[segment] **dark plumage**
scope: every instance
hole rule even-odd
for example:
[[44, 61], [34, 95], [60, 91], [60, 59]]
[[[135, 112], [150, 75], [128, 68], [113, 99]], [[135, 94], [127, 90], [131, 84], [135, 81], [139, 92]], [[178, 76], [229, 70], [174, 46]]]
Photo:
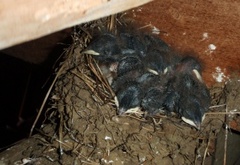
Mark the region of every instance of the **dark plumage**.
[[103, 34], [102, 34], [92, 40], [89, 45], [83, 52], [83, 53], [87, 54], [94, 55], [94, 58], [101, 62], [108, 63], [116, 62], [117, 61], [121, 58], [122, 58], [121, 50], [118, 39], [116, 36], [110, 33], [105, 33]]
[[142, 101], [143, 92], [138, 83], [132, 82], [128, 82], [130, 83], [122, 84], [125, 86], [119, 90], [116, 94], [117, 97], [118, 113], [120, 115], [124, 114], [126, 111], [136, 109], [134, 110], [138, 110], [142, 109], [140, 107], [141, 99]]
[[142, 100], [141, 105], [143, 108], [147, 113], [147, 114], [151, 116], [156, 114], [159, 113], [166, 113], [166, 112], [163, 108], [162, 104], [163, 102], [164, 94], [162, 90], [156, 88], [152, 88], [148, 90], [144, 96]]
[[172, 51], [172, 50], [169, 45], [158, 37], [150, 35], [145, 34], [143, 38], [144, 38], [144, 41], [146, 45], [148, 48], [148, 50], [152, 48], [153, 47], [157, 48], [159, 50], [164, 52], [168, 52]]
[[206, 86], [197, 78], [192, 74], [188, 73], [181, 72], [177, 72], [175, 76], [169, 80], [167, 88], [167, 95], [166, 99], [163, 104], [168, 111], [173, 111], [180, 115], [184, 121], [199, 129], [199, 123], [201, 123], [203, 119], [203, 117], [205, 113], [208, 109], [210, 105], [210, 96], [209, 91], [208, 91]]
[[125, 32], [127, 33], [121, 33], [119, 34], [122, 44], [122, 53], [125, 54], [133, 54], [133, 53], [138, 55], [140, 58], [145, 56], [147, 51], [147, 47], [143, 40], [141, 35], [133, 34], [129, 33]]
[[163, 106], [169, 113], [178, 111], [179, 104], [180, 98], [181, 97], [179, 93], [177, 92], [179, 91], [173, 91], [168, 89], [167, 93], [166, 91], [165, 93], [165, 97], [163, 102]]
[[138, 57], [134, 56], [127, 56], [123, 58], [119, 61], [119, 62], [117, 70], [117, 74], [118, 76], [122, 76], [127, 73], [133, 70], [143, 70], [143, 66], [144, 67], [142, 62]]
[[178, 111], [183, 121], [197, 128], [198, 129], [200, 129], [201, 123], [203, 121], [206, 109], [204, 108], [207, 108], [202, 105], [201, 104], [201, 99], [204, 99], [202, 98], [198, 98], [195, 96], [188, 95], [186, 98], [186, 96], [182, 96], [179, 102], [179, 107]]
[[135, 108], [142, 109], [147, 112], [148, 115], [154, 115], [158, 113], [162, 113], [169, 114], [173, 112], [177, 113], [185, 122], [199, 129], [205, 113], [210, 105], [210, 95], [208, 90], [202, 79], [201, 73], [202, 69], [201, 65], [197, 58], [190, 56], [186, 56], [182, 57], [160, 38], [144, 33], [131, 32], [124, 29], [120, 29], [118, 34], [104, 33], [95, 38], [83, 52], [89, 54], [94, 55], [94, 58], [99, 61], [99, 64], [104, 76], [108, 79], [109, 83], [116, 94], [116, 103], [118, 106], [118, 113], [121, 115], [130, 109], [131, 110]]
[[156, 74], [146, 71], [142, 74], [136, 79], [137, 82], [141, 84], [141, 85], [144, 89], [145, 90], [152, 86], [152, 85], [151, 83], [155, 81], [158, 81], [159, 79], [159, 78]]
[[176, 64], [174, 70], [175, 73], [186, 73], [190, 74], [194, 76], [200, 81], [202, 82], [203, 81], [202, 78], [201, 74], [202, 70], [202, 67], [198, 60], [196, 58], [189, 56], [187, 56], [185, 57]]
[[168, 60], [169, 56], [170, 55], [166, 52], [162, 51], [158, 49], [153, 49], [147, 52], [148, 53], [147, 56], [144, 57], [143, 60], [144, 65], [148, 71], [153, 73], [157, 75], [163, 73], [165, 68], [166, 68], [170, 65], [170, 61]]
[[156, 75], [150, 72], [147, 72], [137, 79], [137, 82], [139, 82], [144, 92], [144, 96], [142, 100], [141, 105], [144, 108], [142, 109], [148, 113], [146, 114], [151, 116], [154, 115], [158, 113], [168, 113], [163, 110], [163, 106], [162, 106], [164, 98], [165, 98], [165, 87], [166, 89], [165, 82], [166, 81], [165, 77]]
[[119, 34], [120, 41], [121, 39], [122, 46], [121, 51], [122, 49], [122, 54], [130, 54], [134, 53], [138, 55], [141, 58], [143, 58], [149, 55], [149, 49], [156, 48], [161, 51], [165, 52], [169, 52], [171, 50], [170, 48], [164, 41], [157, 37], [147, 34], [137, 33], [123, 32]]
[[202, 69], [202, 67], [199, 61], [195, 58], [191, 56], [187, 56], [185, 57], [179, 62], [180, 66], [178, 66], [180, 70], [179, 69], [179, 73], [181, 70], [185, 72], [188, 71], [186, 72], [190, 72], [195, 69], [199, 72], [201, 73]]
[[119, 62], [117, 70], [117, 75], [113, 82], [112, 87], [115, 92], [116, 92], [121, 88], [123, 84], [128, 83], [126, 82], [136, 81], [137, 78], [142, 75], [144, 71], [144, 67], [143, 64], [139, 58], [135, 56], [127, 56], [123, 58], [122, 58]]

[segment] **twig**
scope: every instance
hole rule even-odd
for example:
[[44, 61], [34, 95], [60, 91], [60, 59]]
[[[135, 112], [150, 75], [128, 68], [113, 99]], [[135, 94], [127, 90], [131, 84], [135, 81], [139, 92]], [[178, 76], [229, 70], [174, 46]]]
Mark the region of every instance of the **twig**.
[[138, 30], [143, 29], [148, 27], [152, 27], [153, 26], [150, 22], [150, 24], [148, 24], [139, 28], [138, 29]]
[[222, 105], [218, 105], [210, 106], [209, 109], [211, 109], [221, 107], [223, 107], [227, 105], [225, 104], [220, 104]]
[[[38, 113], [36, 119], [35, 119], [30, 131], [29, 136], [29, 137], [32, 136], [33, 130], [34, 129], [37, 122], [41, 114], [46, 103], [48, 98], [49, 98], [50, 93], [58, 78], [61, 74], [64, 68], [65, 68], [65, 64], [69, 61], [67, 60], [65, 60], [65, 61], [62, 66], [61, 66], [54, 79], [50, 87], [49, 88], [47, 93], [40, 108]], [[73, 47], [72, 47], [69, 49], [71, 54], [72, 52], [73, 54]]]
[[[224, 152], [223, 165], [226, 165], [227, 161], [227, 147], [228, 133], [228, 124], [226, 124], [225, 125], [225, 133], [224, 148]], [[227, 120], [228, 118], [227, 114], [225, 117], [225, 119], [226, 123], [229, 121]], [[226, 113], [228, 112], [227, 106], [226, 108]]]
[[204, 113], [207, 115], [229, 115], [240, 114], [240, 112], [235, 112], [229, 111], [231, 112], [210, 112]]
[[109, 31], [113, 31], [114, 26], [115, 24], [115, 19], [116, 21], [115, 16], [116, 15], [111, 15], [110, 18], [110, 22], [108, 26]]
[[33, 130], [34, 129], [37, 122], [41, 114], [46, 103], [52, 89], [59, 75], [57, 74], [55, 77], [55, 78], [50, 87], [44, 99], [39, 111], [35, 120], [31, 128], [29, 136], [30, 138], [32, 136]]
[[[60, 121], [58, 133], [59, 133], [59, 141], [62, 142], [63, 140], [63, 115], [61, 111], [59, 115], [60, 115]], [[59, 151], [61, 157], [63, 154], [63, 150], [62, 143], [59, 143]]]
[[211, 135], [211, 131], [210, 134], [208, 141], [207, 146], [204, 152], [203, 160], [202, 161], [202, 165], [206, 164], [204, 163], [206, 158], [207, 153], [211, 140], [210, 141]]

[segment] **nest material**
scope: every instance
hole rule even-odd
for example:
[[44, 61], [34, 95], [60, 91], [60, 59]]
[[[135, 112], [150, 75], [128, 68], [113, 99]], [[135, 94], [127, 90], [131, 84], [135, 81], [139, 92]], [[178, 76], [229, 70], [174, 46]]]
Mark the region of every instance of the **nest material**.
[[[47, 140], [51, 145], [52, 152], [57, 152], [60, 156], [60, 162], [63, 164], [70, 164], [74, 162], [78, 164], [157, 164], [187, 164], [200, 164], [204, 162], [207, 156], [212, 156], [214, 151], [214, 141], [218, 132], [225, 120], [223, 115], [213, 115], [213, 118], [207, 115], [201, 131], [197, 131], [177, 119], [159, 116], [147, 119], [143, 119], [133, 115], [125, 116], [117, 116], [116, 109], [113, 98], [114, 94], [111, 89], [106, 80], [102, 75], [97, 63], [89, 56], [80, 53], [87, 45], [92, 37], [90, 33], [96, 29], [107, 26], [114, 30], [113, 19], [119, 20], [113, 17], [86, 24], [80, 27], [77, 27], [73, 38], [75, 42], [65, 51], [65, 59], [57, 73], [50, 99], [51, 106], [45, 115], [49, 118], [47, 119], [41, 130]], [[220, 86], [211, 92], [213, 97], [214, 105], [219, 104], [222, 96], [222, 91]]]

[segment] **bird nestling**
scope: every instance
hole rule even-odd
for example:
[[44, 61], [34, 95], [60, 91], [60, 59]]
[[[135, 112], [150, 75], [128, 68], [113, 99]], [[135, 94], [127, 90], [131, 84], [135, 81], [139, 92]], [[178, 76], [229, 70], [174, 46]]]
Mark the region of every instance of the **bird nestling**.
[[183, 121], [199, 129], [202, 122], [204, 118], [205, 112], [207, 112], [210, 105], [210, 94], [206, 86], [203, 82], [201, 75], [201, 66], [199, 62], [195, 58], [191, 57], [184, 57], [174, 68], [171, 72], [167, 87], [167, 91], [168, 95], [164, 103], [164, 106], [171, 111], [173, 111], [180, 115]]
[[178, 114], [182, 119], [185, 122], [199, 129], [206, 113], [210, 105], [210, 94], [201, 76], [202, 68], [200, 62], [195, 58], [191, 56], [182, 56], [174, 50], [162, 40], [152, 35], [141, 32], [137, 33], [129, 30], [119, 30], [118, 34], [114, 34], [105, 32], [97, 36], [82, 53], [91, 54], [98, 61], [103, 74], [108, 80], [108, 81], [116, 95], [115, 99], [119, 115], [136, 109], [145, 111], [148, 115], [153, 116], [158, 113], [162, 113], [169, 114], [173, 112]]
[[141, 109], [140, 104], [143, 96], [143, 92], [140, 87], [138, 83], [134, 82], [126, 82], [128, 83], [122, 85], [124, 85], [124, 88], [119, 89], [116, 94], [116, 98], [115, 99], [119, 115], [122, 115], [129, 112], [134, 111], [136, 112], [140, 110]]

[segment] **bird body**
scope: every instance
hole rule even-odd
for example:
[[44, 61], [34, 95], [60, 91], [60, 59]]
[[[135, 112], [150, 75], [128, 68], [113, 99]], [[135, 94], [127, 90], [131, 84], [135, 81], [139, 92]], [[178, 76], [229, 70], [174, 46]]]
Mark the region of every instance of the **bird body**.
[[167, 97], [168, 99], [164, 102], [164, 106], [171, 111], [173, 111], [180, 115], [183, 120], [184, 121], [200, 130], [200, 125], [210, 105], [210, 95], [205, 84], [203, 83], [200, 72], [201, 68], [200, 63], [191, 57], [187, 57], [182, 59], [174, 68], [171, 72], [167, 87], [167, 93], [168, 93]]
[[141, 105], [146, 112], [149, 113], [146, 115], [150, 115], [152, 116], [160, 112], [162, 112], [162, 102], [164, 95], [165, 87], [164, 83], [164, 79], [160, 77], [160, 76], [150, 72], [147, 72], [141, 76], [137, 79], [137, 81], [140, 85], [143, 91], [144, 91], [144, 95], [142, 100]]
[[121, 115], [128, 111], [129, 110], [135, 109], [136, 110], [140, 110], [140, 104], [142, 99], [143, 93], [138, 83], [133, 82], [129, 82], [123, 85], [125, 86], [125, 87], [118, 90], [116, 94], [117, 98], [118, 106], [118, 114]]
[[141, 105], [142, 106], [144, 110], [148, 112], [148, 115], [152, 116], [158, 113], [162, 113], [167, 114], [166, 111], [163, 110], [163, 105], [162, 107], [163, 102], [163, 98], [164, 96], [163, 91], [156, 88], [152, 88], [148, 90], [144, 96], [142, 100]]

